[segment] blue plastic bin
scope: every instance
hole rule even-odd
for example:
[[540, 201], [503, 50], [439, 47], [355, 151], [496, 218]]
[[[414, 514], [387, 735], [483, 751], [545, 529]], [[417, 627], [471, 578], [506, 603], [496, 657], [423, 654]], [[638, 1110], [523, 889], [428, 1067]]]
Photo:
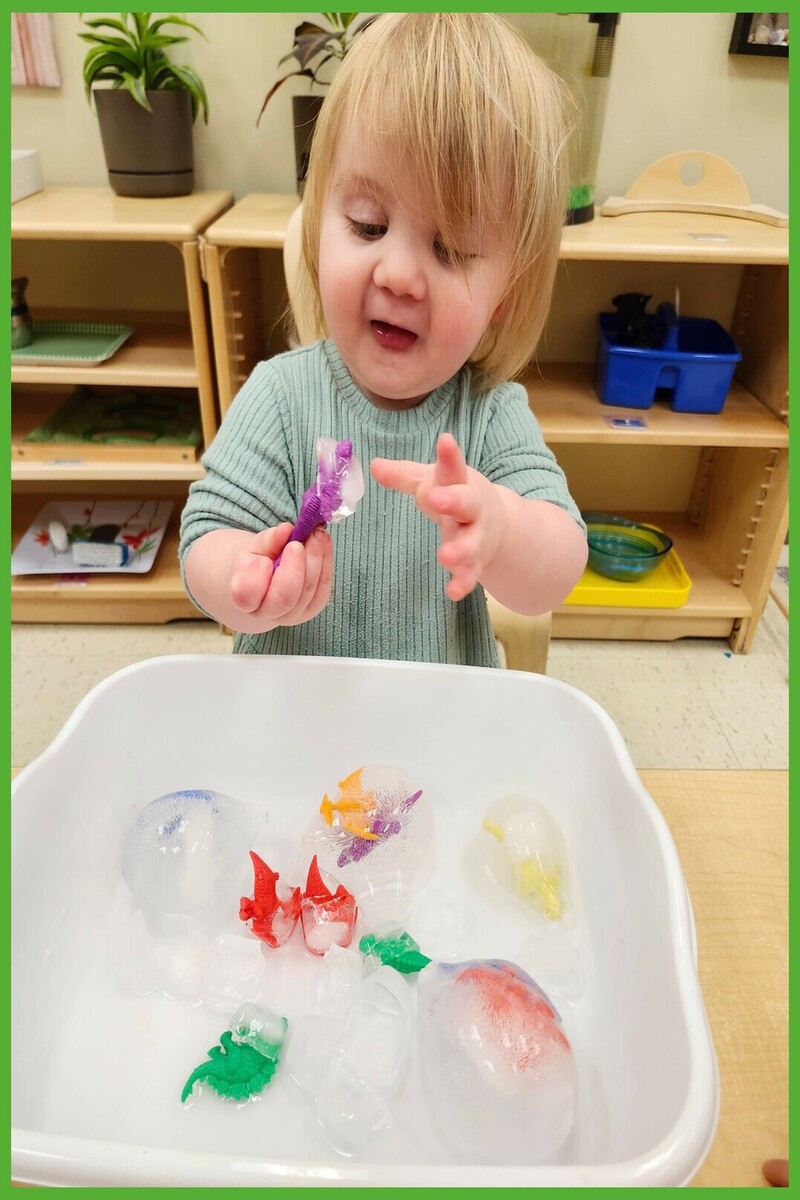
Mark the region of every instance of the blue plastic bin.
[[654, 342], [664, 341], [660, 347], [652, 349], [618, 344], [619, 318], [618, 313], [601, 313], [599, 317], [595, 385], [602, 404], [644, 409], [651, 408], [658, 388], [672, 390], [671, 406], [674, 411], [717, 413], [723, 408], [736, 365], [742, 357], [730, 334], [717, 322], [709, 319], [676, 317], [674, 305], [660, 304], [657, 314], [647, 317]]

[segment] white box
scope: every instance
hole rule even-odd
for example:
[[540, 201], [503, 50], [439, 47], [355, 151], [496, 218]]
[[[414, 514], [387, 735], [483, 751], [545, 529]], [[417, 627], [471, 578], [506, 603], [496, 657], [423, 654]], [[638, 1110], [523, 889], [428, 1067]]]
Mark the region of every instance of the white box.
[[[520, 672], [362, 660], [213, 655], [160, 657], [122, 670], [92, 689], [47, 750], [15, 780], [12, 813], [12, 1179], [51, 1186], [467, 1186], [472, 1187], [679, 1186], [694, 1176], [708, 1150], [716, 1127], [719, 1089], [715, 1058], [698, 981], [692, 912], [675, 847], [663, 817], [640, 781], [617, 728], [597, 703], [563, 682]], [[288, 1071], [280, 1071], [258, 1102], [240, 1106], [205, 1093], [187, 1110], [178, 1101], [182, 1085], [227, 1024], [220, 1013], [159, 994], [125, 995], [108, 964], [122, 936], [120, 914], [132, 904], [120, 872], [120, 848], [129, 824], [151, 799], [173, 790], [210, 787], [270, 813], [264, 833], [271, 865], [285, 883], [295, 884], [293, 857], [324, 792], [365, 763], [395, 763], [407, 771], [432, 807], [435, 895], [461, 896], [464, 916], [446, 958], [515, 958], [539, 918], [489, 878], [476, 851], [488, 802], [509, 793], [530, 794], [549, 807], [565, 839], [572, 912], [570, 931], [583, 973], [583, 994], [556, 1002], [575, 1055], [577, 1092], [575, 1127], [553, 1160], [541, 1165], [465, 1163], [433, 1143], [424, 1092], [410, 1071], [394, 1110], [396, 1143], [373, 1146], [364, 1158], [344, 1159], [326, 1145]], [[297, 929], [294, 942], [264, 954], [275, 1006], [293, 1029], [300, 999], [314, 1006], [321, 962], [307, 953]], [[231, 930], [243, 934], [238, 919], [239, 880], [232, 881]]]
[[17, 150], [11, 149], [11, 204], [19, 200], [44, 189], [45, 184], [39, 152], [35, 150]]

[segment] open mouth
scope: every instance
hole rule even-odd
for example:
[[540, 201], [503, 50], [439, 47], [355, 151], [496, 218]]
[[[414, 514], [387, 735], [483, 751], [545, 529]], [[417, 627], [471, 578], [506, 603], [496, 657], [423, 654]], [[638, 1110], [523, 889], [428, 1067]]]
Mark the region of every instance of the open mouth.
[[411, 331], [382, 321], [370, 321], [371, 327], [379, 344], [393, 350], [404, 350], [410, 348], [417, 339], [417, 335]]

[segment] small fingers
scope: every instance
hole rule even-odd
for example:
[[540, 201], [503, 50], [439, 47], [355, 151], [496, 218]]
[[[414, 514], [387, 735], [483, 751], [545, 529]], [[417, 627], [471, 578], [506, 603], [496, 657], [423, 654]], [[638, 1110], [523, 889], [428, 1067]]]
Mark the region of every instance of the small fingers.
[[296, 606], [303, 590], [306, 573], [306, 550], [301, 542], [290, 542], [285, 547], [281, 555], [281, 561], [272, 578], [262, 609], [263, 615], [274, 620], [281, 620]]
[[455, 438], [450, 433], [444, 433], [437, 439], [435, 483], [444, 486], [467, 483], [467, 467], [465, 458]]
[[448, 582], [445, 589], [448, 598], [453, 601], [457, 602], [463, 599], [474, 590], [478, 583], [478, 576], [476, 571], [470, 570], [454, 573]]
[[230, 595], [232, 603], [241, 611], [247, 613], [255, 612], [261, 605], [268, 591], [273, 572], [272, 560], [264, 555], [248, 554], [243, 561], [235, 563], [231, 574]]
[[430, 470], [429, 466], [408, 460], [394, 460], [377, 458], [372, 460], [370, 467], [371, 473], [378, 483], [385, 487], [407, 494], [414, 495], [427, 474]]
[[437, 515], [451, 517], [462, 525], [476, 521], [481, 512], [480, 498], [475, 488], [466, 483], [431, 487], [427, 494], [426, 501], [431, 512]]
[[331, 597], [333, 576], [333, 560], [332, 541], [329, 535], [321, 533], [313, 536], [320, 536], [320, 567], [314, 591], [307, 605], [304, 619], [309, 620], [318, 615], [327, 604]]

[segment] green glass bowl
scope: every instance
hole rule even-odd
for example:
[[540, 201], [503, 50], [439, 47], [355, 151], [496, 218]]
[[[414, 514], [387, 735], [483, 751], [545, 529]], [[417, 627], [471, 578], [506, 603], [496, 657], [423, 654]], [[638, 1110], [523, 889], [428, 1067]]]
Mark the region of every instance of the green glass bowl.
[[604, 577], [623, 582], [637, 582], [656, 568], [666, 557], [673, 545], [672, 539], [659, 529], [610, 514], [599, 512], [582, 512], [586, 524], [589, 549], [588, 564], [591, 569]]

